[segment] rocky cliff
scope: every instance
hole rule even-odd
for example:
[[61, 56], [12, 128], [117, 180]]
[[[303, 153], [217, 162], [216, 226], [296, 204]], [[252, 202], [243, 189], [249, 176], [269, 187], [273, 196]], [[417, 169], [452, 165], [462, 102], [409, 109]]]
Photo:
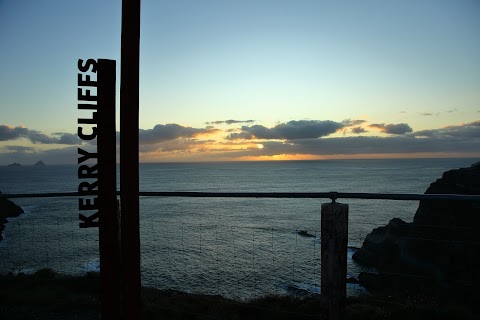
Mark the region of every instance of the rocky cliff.
[[[408, 223], [396, 218], [391, 220], [386, 226], [374, 229], [366, 238], [361, 248], [353, 256], [354, 260], [364, 265], [378, 268], [379, 274], [363, 273], [359, 275], [360, 283], [372, 292], [381, 292], [386, 294], [425, 291], [432, 293], [444, 291], [455, 292], [470, 292], [480, 290], [480, 278], [477, 274], [480, 266], [480, 203], [472, 201], [430, 200], [431, 201], [421, 201], [415, 215], [413, 222]], [[457, 194], [480, 195], [480, 164], [476, 163], [470, 167], [445, 172], [441, 178], [431, 184], [425, 194]]]
[[2, 196], [0, 191], [0, 240], [3, 240], [2, 234], [5, 227], [5, 223], [8, 223], [7, 218], [20, 216], [19, 215], [24, 212], [22, 208], [18, 206], [11, 201], [3, 197]]

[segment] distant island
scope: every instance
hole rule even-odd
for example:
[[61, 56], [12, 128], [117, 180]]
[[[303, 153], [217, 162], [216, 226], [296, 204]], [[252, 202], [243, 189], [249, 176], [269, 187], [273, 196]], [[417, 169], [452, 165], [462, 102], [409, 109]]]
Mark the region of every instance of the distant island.
[[[20, 163], [16, 162], [12, 163], [7, 165], [10, 167], [18, 167], [23, 166]], [[46, 164], [41, 160], [37, 162], [32, 166], [46, 166]]]
[[13, 167], [17, 167], [21, 166], [21, 164], [16, 162], [13, 163], [8, 165], [8, 166]]

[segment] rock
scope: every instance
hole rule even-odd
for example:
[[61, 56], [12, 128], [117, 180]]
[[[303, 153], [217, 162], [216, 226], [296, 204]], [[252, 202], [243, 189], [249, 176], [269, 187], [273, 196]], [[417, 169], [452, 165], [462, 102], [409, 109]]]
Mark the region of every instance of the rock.
[[395, 218], [389, 222], [387, 226], [375, 228], [366, 238], [361, 248], [353, 254], [353, 259], [365, 265], [381, 268], [385, 266], [394, 265], [398, 262], [398, 256], [401, 244], [398, 236], [404, 231], [404, 227], [409, 225], [401, 219]]
[[7, 166], [13, 167], [17, 167], [21, 166], [21, 164], [16, 162], [10, 164]]
[[353, 277], [348, 277], [346, 281], [346, 283], [355, 284], [359, 284], [359, 280]]
[[4, 224], [8, 222], [6, 218], [13, 217], [17, 217], [22, 213], [24, 212], [22, 208], [18, 206], [11, 201], [1, 196], [1, 191], [0, 194], [0, 240], [3, 240], [2, 233], [4, 229]]
[[[465, 293], [480, 289], [480, 278], [476, 275], [480, 262], [480, 203], [472, 201], [431, 201], [421, 201], [411, 224], [396, 218], [392, 219], [386, 226], [374, 229], [366, 238], [361, 249], [354, 253], [353, 259], [361, 264], [377, 268], [380, 273], [375, 275], [362, 273], [359, 277], [360, 284], [372, 292], [391, 293], [410, 292], [416, 288], [425, 292], [434, 293], [446, 290], [450, 292]], [[480, 166], [476, 164], [470, 167], [447, 171], [427, 189], [426, 194], [457, 194], [480, 195]]]
[[298, 235], [305, 237], [317, 237], [314, 235], [309, 233], [305, 230], [301, 230], [297, 231]]
[[23, 209], [11, 201], [1, 196], [0, 197], [0, 218], [17, 217], [22, 213], [24, 212]]
[[[413, 220], [415, 224], [431, 224], [439, 226], [458, 226], [470, 227], [474, 221], [476, 223], [480, 222], [479, 212], [474, 209], [478, 209], [478, 203], [468, 202], [442, 201], [421, 201], [418, 209]], [[430, 185], [425, 194], [461, 194], [480, 195], [480, 166], [473, 166], [471, 167], [448, 171], [444, 173], [442, 177]], [[460, 217], [458, 213], [462, 213]]]
[[33, 165], [36, 166], [45, 166], [45, 163], [44, 162], [40, 160], [40, 161], [37, 162]]

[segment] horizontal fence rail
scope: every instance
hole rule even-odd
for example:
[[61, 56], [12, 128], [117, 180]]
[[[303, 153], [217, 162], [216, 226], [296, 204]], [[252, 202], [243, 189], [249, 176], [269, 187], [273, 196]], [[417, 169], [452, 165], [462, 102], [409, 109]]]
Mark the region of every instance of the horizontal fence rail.
[[[380, 193], [359, 193], [337, 192], [179, 192], [175, 191], [171, 192], [151, 192], [141, 191], [138, 196], [149, 197], [183, 197], [206, 198], [293, 198], [330, 199], [334, 201], [337, 199], [365, 199], [388, 200], [428, 200], [459, 201], [480, 201], [480, 195], [450, 194], [420, 194]], [[37, 193], [33, 194], [29, 193], [13, 194], [0, 194], [4, 198], [23, 198], [76, 197], [82, 195], [77, 192], [71, 192], [55, 193]], [[120, 195], [119, 190], [116, 195]]]

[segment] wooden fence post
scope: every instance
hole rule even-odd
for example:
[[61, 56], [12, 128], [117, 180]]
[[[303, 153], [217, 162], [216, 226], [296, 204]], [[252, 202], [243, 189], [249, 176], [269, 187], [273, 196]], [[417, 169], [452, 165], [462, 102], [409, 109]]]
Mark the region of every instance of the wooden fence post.
[[345, 314], [346, 296], [347, 260], [348, 230], [348, 204], [330, 203], [321, 204], [321, 294], [328, 307], [328, 320], [339, 320], [344, 319]]
[[98, 101], [98, 134], [97, 138], [98, 160], [98, 197], [99, 221], [100, 269], [102, 290], [101, 307], [102, 319], [120, 319], [120, 257], [118, 231], [119, 233], [116, 188], [116, 145], [115, 104], [116, 64], [114, 60], [98, 59], [97, 88]]
[[123, 296], [124, 320], [136, 320], [141, 318], [141, 287], [139, 201], [139, 73], [140, 43], [140, 0], [122, 0], [121, 64], [120, 105], [120, 170], [121, 214], [121, 236], [123, 279]]

